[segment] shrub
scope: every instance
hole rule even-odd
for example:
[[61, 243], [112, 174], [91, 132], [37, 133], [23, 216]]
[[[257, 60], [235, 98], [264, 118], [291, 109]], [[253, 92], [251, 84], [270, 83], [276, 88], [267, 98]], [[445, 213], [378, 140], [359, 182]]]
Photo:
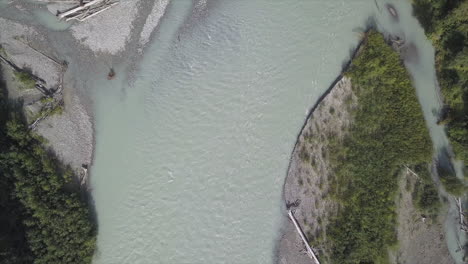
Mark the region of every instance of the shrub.
[[447, 168], [441, 165], [438, 165], [437, 169], [440, 180], [444, 187], [447, 192], [453, 195], [458, 197], [463, 195], [465, 193], [466, 189], [466, 188], [461, 180], [456, 177], [455, 173], [452, 168]]
[[14, 75], [15, 77], [22, 85], [24, 89], [32, 89], [35, 87], [36, 81], [32, 78], [30, 74], [26, 72], [14, 72]]

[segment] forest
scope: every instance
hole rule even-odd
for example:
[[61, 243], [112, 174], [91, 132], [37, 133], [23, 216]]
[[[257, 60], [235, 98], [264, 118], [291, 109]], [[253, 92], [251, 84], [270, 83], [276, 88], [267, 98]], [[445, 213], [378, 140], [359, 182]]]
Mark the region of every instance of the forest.
[[[409, 76], [398, 55], [386, 42], [381, 34], [371, 31], [365, 40], [364, 46], [345, 74], [352, 79], [353, 91], [357, 95], [359, 107], [353, 111], [354, 121], [342, 142], [333, 143], [330, 149], [330, 162], [335, 174], [330, 195], [340, 204], [337, 215], [331, 221], [327, 229], [331, 251], [331, 263], [387, 263], [389, 247], [396, 244], [396, 227], [397, 223], [395, 197], [398, 190], [398, 178], [405, 166], [419, 165], [426, 168], [433, 158], [432, 145], [420, 106]], [[422, 208], [431, 210], [437, 207], [438, 200], [437, 193], [429, 186], [421, 186], [418, 202]]]
[[21, 102], [11, 102], [8, 98], [4, 84], [0, 82], [0, 235], [0, 264], [20, 264], [24, 263], [47, 264], [83, 264], [90, 263], [95, 250], [96, 232], [96, 224], [92, 218], [89, 204], [87, 200], [73, 181], [74, 176], [71, 170], [62, 165], [49, 150], [44, 147], [44, 139], [29, 130], [25, 124], [20, 106]]
[[445, 108], [441, 116], [440, 121], [442, 124], [446, 124], [448, 135], [457, 159], [463, 160], [465, 165], [465, 171], [468, 164], [468, 14], [468, 0], [416, 0], [413, 4], [413, 8], [414, 14], [418, 19], [425, 30], [428, 37], [433, 43], [435, 50], [436, 70], [443, 97]]

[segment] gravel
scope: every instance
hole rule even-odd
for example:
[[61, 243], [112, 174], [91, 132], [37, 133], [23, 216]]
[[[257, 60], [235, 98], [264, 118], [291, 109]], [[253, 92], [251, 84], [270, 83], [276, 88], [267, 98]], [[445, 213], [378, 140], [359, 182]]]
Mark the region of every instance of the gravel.
[[74, 24], [71, 28], [73, 36], [82, 44], [89, 48], [96, 53], [106, 53], [115, 54], [124, 51], [126, 44], [129, 40], [133, 27], [133, 23], [138, 14], [140, 0], [131, 0], [125, 1], [121, 0], [119, 4], [100, 14], [82, 22]]
[[157, 27], [161, 18], [162, 18], [169, 3], [169, 0], [156, 0], [154, 4], [151, 12], [147, 17], [146, 21], [143, 27], [142, 31], [140, 35], [140, 39], [139, 43], [141, 46], [145, 46], [149, 41], [152, 33]]
[[[324, 246], [316, 240], [321, 236], [326, 237], [326, 227], [329, 218], [336, 210], [336, 204], [326, 197], [329, 187], [328, 177], [332, 174], [328, 160], [328, 143], [331, 138], [342, 139], [351, 121], [350, 111], [356, 104], [356, 99], [351, 90], [351, 80], [344, 76], [317, 105], [307, 120], [299, 136], [292, 154], [287, 176], [284, 185], [283, 193], [286, 204], [290, 204], [299, 201], [299, 205], [293, 209], [295, 217], [303, 230], [316, 254], [320, 256], [324, 255]], [[290, 220], [285, 220], [284, 231], [278, 246], [278, 263], [285, 264], [309, 264], [313, 261], [305, 254], [305, 247]], [[301, 153], [307, 153], [309, 158], [301, 158]], [[346, 98], [350, 98], [348, 106]]]
[[92, 121], [80, 99], [75, 93], [75, 89], [66, 89], [64, 94], [65, 108], [62, 114], [53, 115], [40, 122], [36, 129], [38, 133], [48, 140], [47, 145], [53, 149], [60, 160], [64, 161], [73, 168], [75, 172], [79, 175], [83, 164], [89, 165], [92, 161], [93, 155], [93, 126]]
[[[19, 67], [29, 69], [32, 73], [46, 81], [47, 87], [52, 88], [58, 85], [60, 78], [60, 67], [49, 59], [24, 43], [34, 46], [34, 42], [44, 42], [45, 40], [43, 36], [36, 30], [32, 27], [23, 25], [17, 22], [0, 18], [0, 43], [5, 50], [9, 59]], [[22, 40], [18, 40], [19, 36]]]
[[[33, 73], [46, 81], [48, 88], [54, 87], [59, 84], [61, 70], [59, 66], [51, 60], [23, 43], [27, 43], [36, 49], [60, 60], [67, 59], [70, 63], [63, 88], [64, 112], [60, 115], [50, 116], [38, 124], [35, 131], [47, 140], [47, 146], [51, 148], [62, 162], [71, 166], [79, 176], [82, 171], [82, 165], [91, 165], [93, 160], [94, 140], [92, 113], [92, 99], [89, 95], [88, 79], [96, 74], [107, 61], [121, 61], [136, 60], [140, 57], [137, 48], [142, 50], [150, 41], [151, 37], [171, 0], [122, 0], [119, 4], [102, 13], [83, 22], [76, 22], [67, 30], [60, 32], [51, 31], [39, 25], [21, 17], [25, 14], [30, 14], [39, 7], [33, 3], [29, 3], [19, 6], [13, 3], [5, 5], [9, 9], [0, 14], [10, 19], [0, 18], [0, 43], [12, 61], [19, 66], [30, 68]], [[12, 76], [12, 71], [4, 67], [3, 72], [8, 85], [10, 95], [15, 98], [21, 98], [27, 103], [37, 101], [42, 95], [35, 90], [19, 90]], [[51, 3], [42, 9], [55, 13], [71, 6]], [[23, 42], [18, 40], [18, 36], [22, 36]]]

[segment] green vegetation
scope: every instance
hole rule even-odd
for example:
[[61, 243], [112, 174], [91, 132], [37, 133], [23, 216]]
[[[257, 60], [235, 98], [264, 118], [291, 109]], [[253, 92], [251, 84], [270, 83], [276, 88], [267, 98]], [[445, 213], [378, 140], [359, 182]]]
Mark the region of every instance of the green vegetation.
[[54, 102], [54, 98], [52, 97], [42, 97], [40, 100], [41, 103], [45, 104], [49, 103], [53, 103]]
[[387, 249], [396, 243], [396, 225], [395, 198], [398, 188], [398, 176], [404, 164], [418, 164], [430, 162], [432, 155], [432, 145], [417, 98], [409, 77], [397, 53], [388, 46], [381, 34], [372, 31], [368, 34], [364, 49], [354, 61], [346, 75], [350, 77], [353, 83], [353, 91], [357, 96], [359, 105], [353, 113], [354, 121], [346, 137], [340, 142], [330, 145], [330, 158], [335, 174], [331, 192], [334, 197], [340, 204], [340, 209], [328, 227], [331, 263], [388, 263]]
[[35, 87], [36, 81], [32, 78], [30, 74], [26, 72], [14, 72], [14, 75], [16, 79], [22, 86], [22, 88], [27, 89], [32, 89]]
[[427, 35], [432, 41], [436, 50], [436, 69], [442, 93], [444, 97], [444, 101], [447, 106], [441, 122], [447, 125], [448, 136], [454, 149], [456, 157], [464, 161], [466, 167], [468, 164], [468, 14], [468, 0], [454, 0], [450, 1], [442, 0], [418, 0], [413, 3], [414, 12], [417, 17], [426, 30]]
[[430, 171], [427, 164], [418, 164], [411, 169], [418, 175], [418, 178], [414, 188], [413, 197], [413, 201], [415, 206], [425, 214], [430, 217], [434, 217], [437, 215], [441, 205], [436, 187], [434, 183], [431, 178]]
[[45, 107], [43, 108], [34, 116], [33, 120], [40, 118], [53, 115], [60, 115], [63, 113], [63, 109], [64, 110], [62, 105], [56, 105], [52, 107]]
[[466, 190], [466, 188], [461, 180], [457, 178], [455, 173], [452, 168], [445, 168], [441, 166], [438, 166], [437, 171], [438, 169], [438, 174], [441, 182], [447, 192], [455, 196], [462, 196]]
[[45, 150], [41, 143], [41, 138], [29, 131], [22, 120], [20, 112], [13, 106], [8, 103], [5, 94], [0, 93], [0, 178], [0, 186], [0, 263], [5, 264], [31, 263], [40, 264], [76, 264], [90, 263], [95, 247], [95, 236], [96, 228], [87, 205], [72, 181], [72, 173], [61, 165], [52, 155]]
[[455, 8], [464, 0], [413, 0], [413, 13], [418, 19], [425, 31], [429, 33], [433, 32], [437, 26], [437, 21], [443, 19]]

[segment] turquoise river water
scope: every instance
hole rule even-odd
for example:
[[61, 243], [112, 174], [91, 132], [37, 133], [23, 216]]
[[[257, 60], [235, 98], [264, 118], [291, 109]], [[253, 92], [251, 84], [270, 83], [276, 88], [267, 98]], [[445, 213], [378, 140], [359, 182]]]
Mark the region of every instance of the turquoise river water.
[[[400, 20], [392, 20], [385, 8], [385, 1], [235, 1], [221, 0], [208, 3], [204, 8], [192, 9], [189, 1], [172, 1], [158, 31], [131, 81], [119, 80], [112, 85], [101, 83], [96, 85], [96, 158], [92, 173], [92, 183], [99, 223], [98, 250], [94, 262], [98, 264], [127, 263], [272, 263], [282, 217], [281, 189], [292, 148], [299, 130], [309, 109], [337, 75], [359, 38], [358, 32], [364, 28], [370, 16], [374, 16], [379, 28], [415, 44], [420, 59], [405, 62], [414, 82], [436, 150], [448, 144], [442, 127], [436, 125], [434, 111], [438, 111], [441, 105], [435, 78], [433, 49], [416, 20], [411, 15], [410, 2], [392, 1], [400, 14]], [[452, 255], [457, 259], [456, 247], [457, 230], [453, 206], [445, 227]]]
[[[357, 44], [362, 31], [372, 15], [380, 30], [401, 37], [415, 46], [419, 58], [405, 61], [412, 76], [436, 150], [446, 147], [448, 143], [443, 127], [436, 125], [436, 113], [441, 106], [434, 66], [434, 51], [416, 20], [412, 17], [409, 1], [392, 1], [399, 13], [399, 20], [392, 19], [386, 9], [384, 0], [273, 1], [269, 0], [232, 0], [200, 1], [194, 9], [190, 0], [172, 0], [151, 42], [134, 70], [122, 64], [116, 66], [117, 79], [112, 81], [90, 76], [86, 83], [94, 101], [96, 142], [95, 159], [91, 174], [91, 186], [99, 225], [98, 248], [94, 260], [95, 264], [122, 264], [275, 263], [275, 247], [284, 213], [281, 192], [290, 154], [299, 131], [309, 110], [341, 71], [341, 67]], [[461, 264], [456, 242], [460, 233], [456, 223], [456, 209], [451, 202], [446, 227], [449, 248], [456, 261]], [[65, 30], [70, 25], [56, 22], [54, 17], [44, 11], [37, 11], [33, 19], [55, 31]], [[0, 8], [7, 2], [0, 0]]]
[[159, 32], [148, 49], [132, 82], [123, 81], [112, 85], [100, 83], [96, 87], [96, 157], [92, 173], [92, 185], [99, 223], [98, 250], [94, 263], [99, 264], [130, 263], [273, 263], [275, 242], [278, 238], [282, 215], [281, 191], [291, 151], [308, 110], [339, 73], [343, 62], [360, 37], [355, 29], [363, 26], [376, 5], [370, 1], [241, 1], [221, 0], [207, 5], [206, 9], [198, 13], [190, 11], [190, 1], [173, 1], [160, 25]]

